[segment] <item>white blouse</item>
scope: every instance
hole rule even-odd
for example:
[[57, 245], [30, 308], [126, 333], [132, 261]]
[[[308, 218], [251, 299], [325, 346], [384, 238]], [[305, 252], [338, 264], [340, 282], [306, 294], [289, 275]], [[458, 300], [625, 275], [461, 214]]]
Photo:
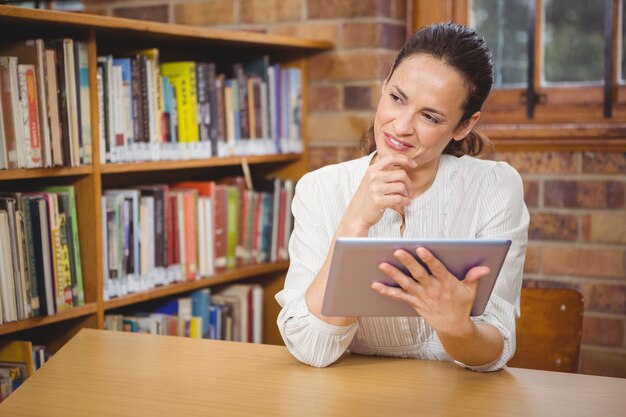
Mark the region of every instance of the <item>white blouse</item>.
[[[340, 221], [352, 197], [356, 191], [374, 153], [359, 159], [323, 167], [302, 177], [297, 185], [292, 207], [295, 223], [289, 244], [290, 264], [284, 288], [275, 297], [282, 307], [277, 323], [286, 346], [297, 359], [312, 366], [323, 367], [333, 363], [347, 350], [359, 354], [453, 361], [444, 349], [435, 331], [420, 317], [359, 317], [355, 323], [347, 326], [330, 325], [309, 312], [304, 296], [306, 290], [317, 275], [329, 252], [331, 242]], [[523, 187], [520, 175], [509, 164], [464, 156], [459, 158], [442, 154], [439, 168], [432, 186], [405, 209], [406, 220], [404, 238], [505, 238], [513, 241], [484, 314], [471, 319], [477, 322], [485, 322], [497, 327], [504, 339], [504, 348], [500, 357], [492, 363], [480, 366], [459, 365], [478, 371], [491, 371], [501, 369], [515, 352], [515, 320], [519, 315], [519, 299], [527, 239], [529, 215], [523, 199]], [[401, 214], [387, 208], [380, 221], [369, 230], [369, 237], [400, 237]]]

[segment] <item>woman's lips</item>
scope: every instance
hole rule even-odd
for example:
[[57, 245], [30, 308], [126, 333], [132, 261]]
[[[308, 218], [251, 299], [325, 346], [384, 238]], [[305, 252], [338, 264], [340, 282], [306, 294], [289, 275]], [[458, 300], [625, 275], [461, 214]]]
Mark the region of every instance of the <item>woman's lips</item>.
[[384, 134], [386, 145], [395, 150], [402, 151], [412, 148], [412, 146], [406, 143], [402, 142], [398, 140], [394, 137], [386, 133]]

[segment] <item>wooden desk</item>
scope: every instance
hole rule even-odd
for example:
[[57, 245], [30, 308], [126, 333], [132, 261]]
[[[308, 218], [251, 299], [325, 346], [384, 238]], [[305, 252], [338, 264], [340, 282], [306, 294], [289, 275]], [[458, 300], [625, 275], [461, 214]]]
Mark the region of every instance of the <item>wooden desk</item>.
[[299, 363], [282, 347], [84, 329], [0, 406], [0, 416], [82, 417], [87, 416], [300, 416], [401, 416], [405, 415], [452, 416], [624, 416], [626, 408], [626, 379], [611, 378], [517, 369], [511, 369], [489, 374], [478, 374], [449, 363], [413, 360], [349, 356], [329, 368], [317, 369]]

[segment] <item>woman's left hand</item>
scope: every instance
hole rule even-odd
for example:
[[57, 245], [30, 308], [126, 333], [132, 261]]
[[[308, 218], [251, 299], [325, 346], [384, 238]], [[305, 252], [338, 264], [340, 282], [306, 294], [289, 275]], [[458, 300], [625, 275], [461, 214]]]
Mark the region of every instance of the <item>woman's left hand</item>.
[[378, 282], [372, 284], [372, 288], [380, 294], [386, 296], [406, 302], [411, 305], [420, 316], [424, 318], [437, 333], [455, 337], [464, 337], [472, 331], [472, 324], [470, 318], [470, 314], [477, 290], [478, 280], [491, 272], [488, 267], [481, 266], [470, 269], [462, 281], [453, 276], [437, 258], [427, 249], [421, 247], [416, 250], [417, 255], [428, 267], [432, 275], [427, 272], [410, 253], [403, 250], [394, 251], [394, 256], [407, 268], [411, 276], [408, 276], [392, 265], [384, 262], [379, 265], [380, 270], [390, 276], [400, 287], [394, 287]]

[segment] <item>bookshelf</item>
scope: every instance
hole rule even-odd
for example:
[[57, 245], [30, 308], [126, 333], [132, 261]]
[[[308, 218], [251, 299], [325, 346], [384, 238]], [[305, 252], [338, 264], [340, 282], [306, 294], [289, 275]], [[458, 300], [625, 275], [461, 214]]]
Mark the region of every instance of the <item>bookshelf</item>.
[[[103, 295], [102, 224], [101, 195], [110, 188], [156, 183], [192, 180], [211, 180], [241, 174], [243, 158], [249, 166], [253, 178], [270, 175], [285, 179], [297, 179], [307, 171], [306, 104], [307, 57], [333, 47], [330, 42], [298, 39], [255, 33], [227, 31], [90, 15], [0, 6], [0, 24], [3, 34], [0, 43], [39, 38], [50, 39], [67, 37], [87, 43], [89, 67], [91, 137], [93, 162], [85, 166], [4, 170], [0, 171], [0, 191], [29, 191], [55, 185], [73, 185], [75, 190], [85, 304], [49, 316], [33, 317], [0, 325], [0, 340], [30, 340], [37, 344], [45, 344], [50, 353], [54, 353], [81, 328], [103, 329], [105, 314], [120, 308], [183, 294], [196, 289], [240, 281], [259, 283], [264, 287], [264, 343], [281, 343], [274, 321], [279, 309], [273, 297], [281, 287], [288, 265], [286, 261], [248, 266], [230, 270], [197, 280], [158, 287], [152, 290], [106, 300]], [[186, 60], [215, 62], [219, 68], [231, 68], [234, 63], [265, 55], [282, 66], [300, 68], [302, 76], [302, 127], [303, 153], [216, 157], [205, 159], [128, 163], [101, 163], [98, 126], [97, 57], [104, 54], [123, 54], [146, 48], [159, 48], [161, 62]]]

